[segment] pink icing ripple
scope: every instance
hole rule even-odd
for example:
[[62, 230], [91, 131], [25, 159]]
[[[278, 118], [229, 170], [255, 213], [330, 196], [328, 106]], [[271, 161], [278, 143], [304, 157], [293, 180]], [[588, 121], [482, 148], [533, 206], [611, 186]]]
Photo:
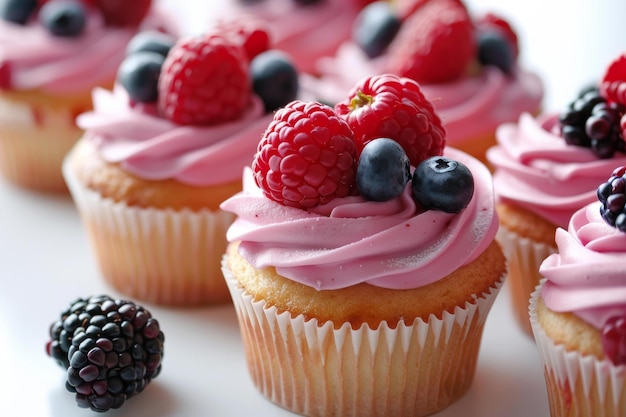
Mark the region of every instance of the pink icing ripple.
[[200, 126], [189, 126], [177, 125], [166, 119], [133, 110], [130, 106], [127, 94], [121, 86], [116, 86], [113, 92], [102, 89], [95, 89], [93, 93], [94, 110], [80, 115], [76, 123], [87, 132], [86, 136], [95, 146], [103, 159], [112, 163], [119, 163], [123, 169], [144, 179], [153, 180], [175, 179], [187, 184], [201, 186], [221, 184], [238, 180], [243, 167], [250, 164], [260, 137], [271, 120], [272, 115], [264, 114], [263, 105], [258, 97], [253, 96], [250, 105], [241, 118], [235, 121], [216, 125]]
[[567, 231], [561, 228], [557, 229], [556, 238], [559, 252], [550, 256], [541, 264], [540, 273], [547, 279], [542, 288], [542, 296], [547, 307], [556, 312], [573, 312], [600, 330], [606, 319], [612, 315], [626, 313], [626, 234], [605, 223], [599, 212], [599, 202], [594, 202], [577, 211], [572, 217]]
[[278, 273], [293, 280], [320, 290], [348, 287], [364, 282], [386, 288], [403, 289], [420, 287], [440, 279], [479, 256], [493, 240], [498, 223], [494, 208], [490, 173], [482, 164], [465, 154], [448, 147], [445, 154], [466, 164], [472, 172], [476, 183], [474, 196], [466, 209], [457, 215], [436, 211], [426, 211], [418, 214], [409, 185], [401, 196], [389, 202], [369, 202], [357, 197], [338, 198], [328, 205], [316, 208], [315, 212], [285, 207], [264, 197], [254, 182], [250, 168], [244, 171], [244, 191], [223, 202], [221, 208], [238, 216], [226, 235], [229, 241], [240, 241], [239, 251], [256, 268], [275, 266]]
[[487, 159], [495, 167], [494, 184], [498, 199], [526, 209], [563, 228], [567, 227], [570, 218], [576, 210], [595, 200], [597, 187], [607, 179], [615, 167], [626, 164], [626, 155], [619, 154], [609, 159], [599, 159], [587, 148], [567, 145], [557, 132], [557, 114], [548, 114], [535, 118], [525, 112], [520, 117], [518, 123], [502, 125], [497, 131], [498, 144], [487, 151]]

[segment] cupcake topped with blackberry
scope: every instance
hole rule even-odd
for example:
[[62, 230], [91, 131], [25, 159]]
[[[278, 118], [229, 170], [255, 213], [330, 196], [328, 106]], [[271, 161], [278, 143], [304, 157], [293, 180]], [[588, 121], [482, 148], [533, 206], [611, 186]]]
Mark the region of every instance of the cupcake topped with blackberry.
[[624, 189], [626, 167], [620, 166], [597, 189], [598, 201], [589, 204], [574, 213], [567, 229], [558, 228], [556, 232], [557, 253], [550, 256], [541, 264], [540, 271], [544, 279], [531, 298], [531, 323], [544, 366], [550, 406], [553, 415], [565, 415], [565, 411], [573, 409], [589, 410], [585, 415], [621, 416], [626, 412], [626, 389], [623, 369], [626, 363], [626, 281], [624, 270], [626, 255], [626, 235], [624, 202], [626, 198]]
[[109, 88], [113, 86], [118, 67], [124, 58], [126, 46], [133, 36], [142, 30], [155, 30], [173, 33], [177, 31], [175, 22], [149, 0], [137, 0], [132, 2], [101, 0], [1, 0], [0, 5], [0, 101], [4, 110], [0, 116], [0, 170], [6, 178], [15, 184], [39, 191], [67, 192], [61, 173], [61, 161], [83, 132], [74, 124], [77, 115], [92, 108], [91, 90], [96, 87]]
[[[279, 109], [260, 140], [252, 165], [244, 170], [244, 190], [223, 202], [221, 208], [238, 216], [226, 234], [230, 243], [222, 267], [238, 314], [252, 378], [262, 393], [279, 405], [302, 415], [428, 415], [446, 407], [467, 392], [473, 377], [482, 325], [505, 274], [504, 259], [494, 239], [497, 227], [489, 169], [471, 156], [447, 146], [440, 118], [415, 81], [389, 74], [364, 79], [334, 108], [321, 103], [296, 100]], [[466, 357], [454, 370], [442, 371], [454, 358]], [[371, 398], [357, 394], [376, 385]], [[387, 394], [401, 400], [385, 403]], [[294, 352], [298, 355], [276, 355], [271, 352]], [[434, 334], [434, 339], [417, 336]], [[324, 341], [332, 341], [330, 350]]]
[[[298, 91], [298, 75], [289, 55], [272, 47], [266, 32], [252, 20], [241, 19], [233, 22], [224, 22], [201, 35], [176, 40], [158, 33], [143, 33], [129, 43], [126, 57], [119, 69], [117, 83], [112, 91], [96, 89], [93, 96], [94, 110], [80, 115], [76, 122], [86, 133], [65, 160], [64, 173], [71, 192], [89, 231], [104, 278], [119, 291], [134, 298], [160, 304], [191, 305], [228, 302], [229, 298], [219, 267], [220, 258], [226, 247], [225, 231], [234, 216], [219, 210], [219, 203], [241, 189], [241, 171], [254, 154], [258, 140], [271, 119], [274, 109], [294, 99]], [[116, 217], [116, 222], [105, 221], [110, 216]]]
[[515, 309], [525, 330], [530, 331], [527, 317], [528, 297], [540, 280], [538, 270], [540, 262], [556, 250], [555, 233], [557, 227], [566, 228], [573, 213], [596, 199], [596, 187], [615, 166], [626, 165], [622, 120], [626, 103], [620, 88], [626, 78], [625, 58], [621, 55], [608, 65], [606, 70], [595, 85], [574, 93], [572, 102], [559, 112], [548, 112], [536, 117], [524, 113], [516, 123], [505, 124], [499, 127], [496, 136], [499, 143], [487, 152], [488, 161], [494, 168], [494, 183], [501, 226], [499, 238], [509, 259], [509, 273]]
[[539, 111], [543, 92], [542, 84], [536, 75], [522, 68], [519, 61], [519, 46], [517, 34], [507, 20], [494, 14], [473, 16], [461, 0], [411, 1], [376, 1], [363, 8], [353, 25], [352, 38], [342, 44], [334, 57], [325, 57], [318, 61], [320, 77], [306, 78], [305, 87], [323, 102], [336, 103], [361, 79], [380, 73], [390, 73], [413, 79], [419, 83], [426, 97], [430, 99], [437, 110], [448, 133], [447, 138], [449, 144], [483, 160], [486, 149], [495, 143], [494, 134], [497, 125], [514, 120], [524, 111], [534, 113]]

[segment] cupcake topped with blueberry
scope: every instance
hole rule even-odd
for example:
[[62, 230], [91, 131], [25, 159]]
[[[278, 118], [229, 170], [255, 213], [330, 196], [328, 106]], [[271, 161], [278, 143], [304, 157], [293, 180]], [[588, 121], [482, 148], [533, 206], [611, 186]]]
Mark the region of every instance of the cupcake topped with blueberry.
[[[302, 415], [429, 415], [446, 407], [464, 394], [471, 384], [483, 322], [505, 274], [504, 257], [494, 239], [497, 226], [490, 172], [480, 161], [448, 146], [440, 118], [415, 81], [389, 74], [364, 79], [334, 108], [319, 102], [296, 100], [279, 109], [263, 135], [250, 167], [244, 170], [244, 189], [221, 204], [222, 209], [237, 216], [227, 233], [229, 243], [222, 267], [237, 311], [252, 378], [262, 393], [281, 406]], [[455, 372], [440, 373], [459, 354], [466, 358]], [[407, 388], [420, 383], [429, 389], [429, 396], [420, 395], [421, 391]], [[375, 400], [389, 395], [403, 400], [380, 403]], [[375, 386], [371, 399], [358, 394]], [[276, 355], [272, 352], [295, 351], [299, 355]], [[295, 399], [287, 393], [300, 393]]]
[[626, 412], [626, 389], [623, 369], [626, 364], [626, 277], [624, 270], [626, 251], [626, 213], [624, 209], [626, 174], [626, 166], [620, 166], [614, 170], [597, 189], [597, 200], [573, 213], [567, 229], [559, 228], [556, 232], [557, 253], [551, 255], [541, 264], [540, 272], [544, 279], [531, 298], [531, 323], [545, 370], [549, 402], [552, 410], [580, 409], [589, 410], [588, 415], [620, 416]]
[[447, 140], [452, 145], [483, 160], [486, 148], [494, 143], [493, 133], [500, 123], [516, 120], [523, 111], [534, 113], [539, 111], [543, 92], [542, 84], [536, 75], [521, 68], [519, 60], [519, 46], [517, 34], [507, 20], [493, 14], [473, 17], [463, 3], [457, 0], [427, 1], [374, 2], [364, 7], [354, 22], [351, 39], [343, 43], [334, 57], [326, 57], [318, 60], [318, 71], [322, 77], [306, 78], [306, 88], [312, 90], [322, 102], [337, 103], [356, 82], [363, 78], [382, 73], [391, 73], [416, 80], [437, 110], [448, 133]]
[[[218, 264], [226, 246], [225, 231], [234, 216], [219, 209], [221, 201], [241, 190], [241, 172], [255, 153], [259, 138], [269, 123], [275, 109], [296, 98], [298, 91], [298, 74], [289, 55], [271, 46], [267, 33], [250, 18], [230, 22], [224, 22], [201, 35], [174, 39], [160, 33], [144, 32], [130, 41], [113, 90], [97, 89], [93, 93], [94, 110], [80, 115], [76, 121], [86, 132], [65, 160], [64, 171], [66, 180], [94, 242], [94, 250], [105, 279], [125, 295], [159, 304], [190, 305], [228, 302], [228, 294]], [[118, 222], [106, 222], [101, 216], [115, 216]]]

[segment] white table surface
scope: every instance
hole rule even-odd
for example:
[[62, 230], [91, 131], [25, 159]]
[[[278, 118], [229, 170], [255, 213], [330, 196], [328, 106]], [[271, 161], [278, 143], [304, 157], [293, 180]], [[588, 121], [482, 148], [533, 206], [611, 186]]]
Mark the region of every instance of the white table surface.
[[[73, 396], [64, 389], [64, 372], [45, 354], [44, 347], [49, 326], [68, 303], [76, 297], [102, 293], [119, 295], [106, 286], [100, 277], [83, 229], [70, 198], [41, 195], [18, 189], [0, 179], [0, 416], [68, 417], [102, 415], [76, 407]], [[146, 305], [160, 322], [166, 336], [163, 372], [140, 395], [130, 400], [120, 409], [106, 414], [112, 416], [154, 417], [241, 416], [284, 416], [293, 415], [269, 403], [257, 392], [248, 376], [234, 310], [231, 306], [209, 308], [173, 309]], [[554, 109], [568, 102], [579, 87], [600, 74], [606, 64], [626, 46], [620, 27], [626, 14], [626, 3], [619, 0], [584, 1], [550, 0], [502, 1], [467, 1], [474, 10], [492, 9], [507, 14], [520, 30], [524, 61], [543, 75], [547, 86], [545, 109]], [[517, 327], [510, 310], [508, 288], [505, 284], [487, 321], [474, 383], [468, 393], [459, 401], [440, 413], [436, 417], [509, 417], [548, 416], [548, 411], [543, 376], [534, 342]], [[178, 4], [180, 17], [187, 20], [189, 31], [198, 31], [212, 2], [164, 0], [165, 4]], [[192, 14], [189, 5], [197, 7]]]

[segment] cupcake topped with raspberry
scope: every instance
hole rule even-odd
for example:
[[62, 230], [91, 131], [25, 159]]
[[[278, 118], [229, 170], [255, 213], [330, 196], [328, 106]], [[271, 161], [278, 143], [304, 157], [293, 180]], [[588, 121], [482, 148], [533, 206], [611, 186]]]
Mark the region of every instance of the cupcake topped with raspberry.
[[[497, 227], [490, 173], [477, 159], [448, 146], [440, 118], [415, 81], [389, 74], [364, 79], [334, 109], [318, 102], [295, 100], [278, 110], [263, 135], [250, 168], [245, 169], [243, 191], [222, 202], [222, 209], [237, 216], [227, 232], [229, 244], [223, 262], [223, 272], [235, 305], [252, 379], [261, 392], [273, 402], [299, 415], [430, 415], [448, 406], [466, 392], [472, 381], [484, 321], [505, 275], [504, 257], [494, 239]], [[467, 358], [452, 372], [447, 366], [459, 357]], [[293, 355], [278, 355], [274, 352], [299, 352]], [[422, 383], [429, 395], [415, 388]], [[360, 395], [370, 389], [372, 396]]]
[[373, 0], [222, 0], [217, 8], [218, 21], [223, 18], [230, 19], [248, 15], [257, 17], [265, 22], [271, 29], [271, 34], [277, 48], [289, 53], [293, 58], [298, 70], [304, 72], [314, 72], [316, 68], [315, 62], [318, 58], [334, 54], [339, 44], [349, 38], [353, 21], [363, 6]]
[[354, 22], [351, 39], [343, 43], [334, 57], [326, 57], [319, 60], [317, 71], [322, 77], [306, 78], [306, 88], [324, 102], [336, 103], [359, 80], [379, 73], [391, 73], [418, 81], [425, 95], [436, 108], [447, 131], [447, 140], [452, 145], [483, 160], [485, 149], [494, 142], [493, 133], [500, 123], [516, 120], [523, 111], [535, 112], [539, 110], [543, 92], [542, 84], [536, 75], [521, 68], [519, 61], [519, 46], [516, 33], [505, 19], [493, 14], [477, 17], [472, 16], [460, 0], [412, 1], [395, 2], [377, 1], [366, 6]]
[[226, 246], [225, 231], [234, 216], [219, 209], [219, 203], [241, 189], [241, 172], [254, 155], [259, 138], [271, 120], [274, 109], [296, 98], [298, 91], [298, 75], [290, 57], [267, 43], [268, 35], [251, 21], [240, 19], [211, 29], [202, 35], [175, 40], [160, 33], [144, 32], [130, 41], [113, 90], [96, 89], [93, 94], [94, 110], [80, 115], [77, 122], [86, 132], [65, 160], [64, 173], [67, 183], [94, 242], [94, 251], [106, 281], [125, 295], [155, 303], [173, 305], [192, 305], [227, 302], [228, 293], [218, 265]]

